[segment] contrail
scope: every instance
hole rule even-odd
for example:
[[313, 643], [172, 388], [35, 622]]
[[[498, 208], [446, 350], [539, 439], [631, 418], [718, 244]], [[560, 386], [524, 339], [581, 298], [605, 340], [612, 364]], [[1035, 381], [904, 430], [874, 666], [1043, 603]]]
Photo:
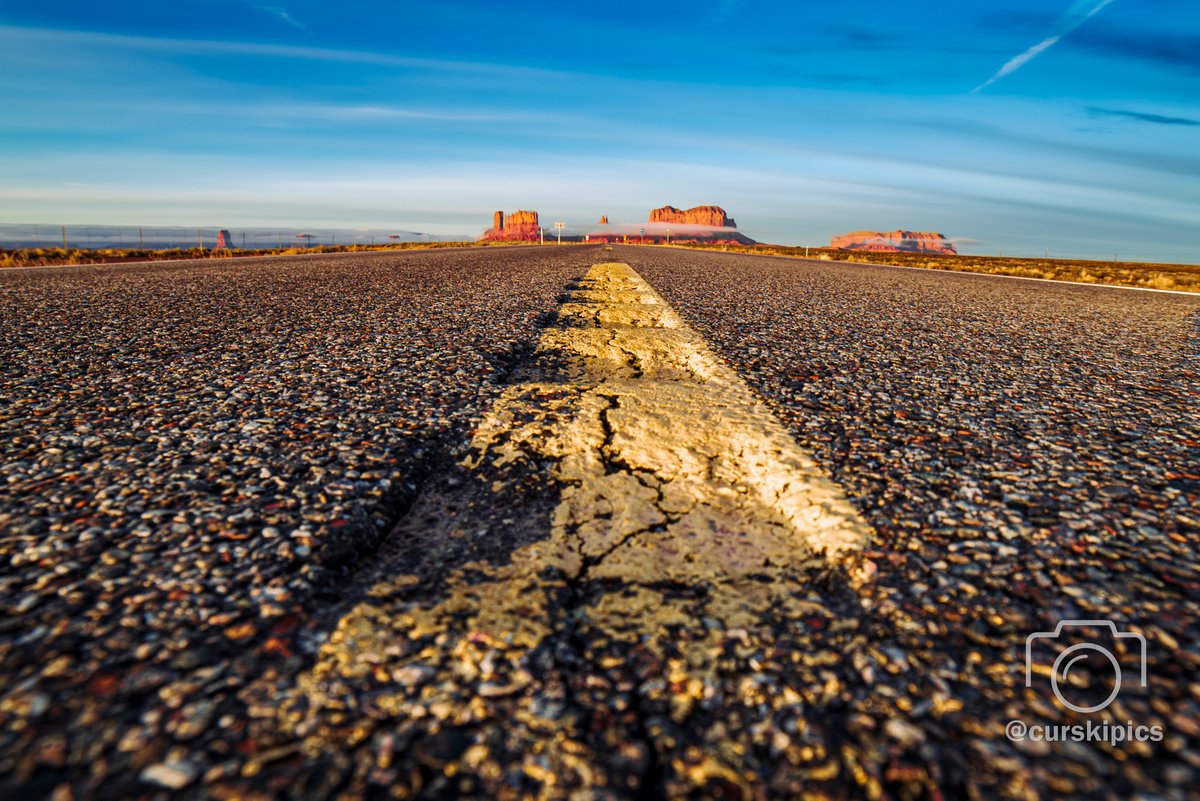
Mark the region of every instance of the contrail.
[[977, 93], [1002, 78], [1015, 72], [1031, 60], [1055, 44], [1100, 11], [1115, 0], [1076, 0], [1057, 22], [1052, 34], [1004, 64], [992, 77], [971, 91]]

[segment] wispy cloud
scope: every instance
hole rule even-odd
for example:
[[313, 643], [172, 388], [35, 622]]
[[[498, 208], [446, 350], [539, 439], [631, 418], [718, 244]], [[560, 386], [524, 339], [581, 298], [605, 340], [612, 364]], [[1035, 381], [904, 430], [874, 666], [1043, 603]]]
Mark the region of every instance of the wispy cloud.
[[[221, 115], [228, 119], [237, 118], [289, 125], [297, 121], [356, 124], [395, 121], [465, 123], [533, 123], [544, 124], [569, 121], [570, 117], [558, 114], [483, 107], [406, 107], [390, 105], [350, 105], [326, 103], [297, 104], [227, 103], [186, 102], [172, 105], [170, 109], [173, 114], [204, 116]], [[161, 111], [165, 107], [160, 103], [134, 101], [117, 105], [128, 113]]]
[[88, 46], [118, 48], [123, 51], [162, 52], [173, 54], [229, 54], [271, 58], [352, 63], [421, 70], [532, 78], [574, 77], [574, 73], [561, 71], [494, 63], [414, 57], [369, 51], [266, 43], [143, 36], [8, 25], [0, 24], [0, 43], [6, 38], [25, 43], [36, 40], [56, 45]]
[[1114, 117], [1131, 119], [1144, 122], [1167, 125], [1190, 126], [1200, 126], [1200, 120], [1181, 117], [1175, 117], [1118, 109], [1089, 106], [1085, 109], [1089, 115], [1095, 117]]
[[307, 26], [293, 18], [286, 9], [280, 6], [252, 4], [255, 9], [275, 16], [299, 30], [307, 32]]
[[1056, 44], [1065, 36], [1069, 34], [1112, 2], [1114, 0], [1076, 0], [1060, 19], [1049, 36], [1011, 59], [986, 81], [973, 89], [971, 93], [977, 93], [1001, 79], [1015, 72], [1037, 56]]
[[[257, 105], [232, 106], [234, 113], [267, 119], [290, 118], [339, 122], [359, 122], [399, 120], [461, 122], [547, 122], [557, 117], [551, 114], [488, 108], [423, 108], [380, 105], [297, 104], [287, 105]], [[201, 105], [194, 108], [200, 113], [214, 113], [220, 108]], [[232, 108], [226, 104], [224, 108]]]
[[1007, 63], [987, 81], [974, 89], [973, 94], [978, 92], [1002, 78], [1016, 71], [1037, 56], [1054, 45], [1062, 38], [1059, 34], [1048, 37], [1012, 59]]

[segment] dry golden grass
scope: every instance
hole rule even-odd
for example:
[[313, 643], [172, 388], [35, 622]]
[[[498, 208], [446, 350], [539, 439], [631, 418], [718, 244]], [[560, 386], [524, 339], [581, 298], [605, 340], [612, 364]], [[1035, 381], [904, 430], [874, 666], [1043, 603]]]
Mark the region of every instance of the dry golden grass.
[[280, 255], [449, 248], [508, 243], [458, 242], [406, 242], [369, 245], [343, 245], [242, 250], [211, 250], [198, 248], [157, 250], [151, 249], [88, 249], [34, 248], [8, 250], [0, 249], [0, 268], [111, 263], [131, 261], [144, 261], [223, 258]]
[[806, 257], [830, 261], [890, 265], [1102, 284], [1194, 292], [1200, 292], [1200, 265], [1158, 264], [1080, 260], [1037, 259], [960, 255], [946, 255], [903, 253], [880, 253], [770, 245], [749, 246], [688, 244], [679, 246], [794, 257]]

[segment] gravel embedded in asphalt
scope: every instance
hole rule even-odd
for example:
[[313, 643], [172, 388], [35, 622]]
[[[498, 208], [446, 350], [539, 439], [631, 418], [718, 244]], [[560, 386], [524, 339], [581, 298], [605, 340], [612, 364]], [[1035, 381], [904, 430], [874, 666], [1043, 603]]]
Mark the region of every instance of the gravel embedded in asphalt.
[[[1187, 798], [1200, 778], [1200, 571], [1200, 455], [1198, 298], [659, 248], [542, 248], [0, 273], [0, 478], [0, 602], [0, 794], [118, 798], [172, 790], [190, 797], [565, 797], [589, 789], [592, 797], [1128, 797]], [[514, 518], [526, 498], [546, 515], [544, 480], [515, 476], [498, 499], [490, 476], [474, 476], [468, 509], [438, 506], [465, 479], [447, 468], [569, 284], [596, 261], [628, 261], [760, 394], [877, 531], [855, 572], [797, 563], [754, 605], [759, 618], [730, 629], [711, 586], [570, 584], [548, 574], [544, 608], [528, 622], [549, 632], [528, 655], [472, 629], [472, 616], [494, 605], [468, 584], [428, 605], [410, 583], [375, 595], [361, 621], [331, 637], [346, 602], [389, 573], [387, 532], [430, 467], [430, 483], [394, 536], [421, 544], [422, 514], [462, 516], [446, 553], [458, 569], [483, 554], [489, 570], [538, 529]], [[1100, 618], [1147, 637], [1148, 689], [1126, 685], [1108, 710], [1077, 716], [1054, 701], [1046, 674], [1024, 687], [1024, 638], [1065, 618]], [[1162, 726], [1163, 742], [1115, 745], [1008, 741], [1003, 726], [1013, 718], [1035, 725], [1105, 720]], [[648, 589], [664, 594], [621, 630], [595, 624], [588, 607], [639, 609]], [[483, 519], [496, 541], [476, 544], [466, 523]], [[440, 580], [435, 544], [425, 543], [423, 570]]]
[[505, 249], [10, 271], [0, 273], [0, 600], [0, 795], [6, 782], [34, 795], [70, 778], [80, 792], [99, 786], [107, 798], [129, 794], [139, 771], [151, 784], [191, 784], [197, 777], [183, 767], [214, 740], [219, 751], [238, 745], [224, 726], [245, 714], [236, 689], [266, 668], [286, 669], [313, 609], [340, 593], [339, 578], [371, 554], [420, 475], [424, 454], [463, 438], [495, 396], [514, 353], [536, 338], [539, 316], [553, 311], [564, 285], [588, 267], [582, 253], [512, 248]]
[[[892, 623], [891, 643], [880, 634], [873, 647], [902, 654], [967, 710], [909, 733], [924, 734], [919, 763], [967, 771], [958, 792], [1020, 796], [1188, 798], [1200, 777], [1200, 568], [1200, 297], [756, 257], [623, 249], [622, 255], [746, 378], [848, 493], [879, 535], [867, 612]], [[1108, 619], [1147, 638], [1147, 690], [1127, 680], [1116, 704], [1091, 719], [1163, 726], [1164, 741], [1123, 747], [1076, 743], [1009, 743], [1003, 731], [1008, 720], [1069, 724], [1088, 721], [1056, 704], [1045, 675], [1025, 689], [1025, 638], [1068, 619]], [[860, 680], [853, 694], [863, 705], [881, 701], [873, 682]], [[890, 767], [868, 745], [864, 757], [882, 777]]]

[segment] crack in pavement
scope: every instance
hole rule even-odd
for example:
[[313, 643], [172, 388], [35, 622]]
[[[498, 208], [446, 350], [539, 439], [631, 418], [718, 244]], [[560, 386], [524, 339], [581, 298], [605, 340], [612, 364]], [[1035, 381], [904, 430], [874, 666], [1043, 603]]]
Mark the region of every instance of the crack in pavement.
[[[507, 561], [478, 559], [447, 567], [437, 581], [413, 573], [382, 575], [368, 598], [344, 615], [315, 660], [278, 709], [282, 728], [307, 741], [313, 752], [339, 739], [352, 746], [386, 736], [390, 754], [399, 736], [427, 769], [401, 777], [385, 765], [380, 775], [416, 791], [488, 792], [501, 786], [531, 787], [550, 798], [580, 787], [612, 787], [645, 799], [718, 782], [746, 798], [750, 787], [733, 754], [707, 754], [682, 767], [667, 756], [696, 704], [703, 701], [721, 642], [767, 614], [810, 615], [810, 577], [830, 569], [848, 577], [871, 531], [838, 488], [799, 447], [751, 391], [628, 265], [610, 263], [594, 265], [561, 306], [555, 326], [546, 328], [527, 365], [514, 368], [511, 385], [477, 429], [460, 467], [511, 505], [523, 490], [518, 476], [548, 476], [560, 495], [546, 523], [548, 536], [515, 542]], [[436, 548], [438, 538], [463, 538], [464, 520], [452, 515], [406, 531], [420, 547]], [[685, 646], [670, 641], [672, 627], [695, 625], [697, 598], [705, 611], [704, 636]], [[367, 710], [371, 731], [345, 730], [352, 710]], [[680, 690], [666, 700], [657, 689], [662, 681]], [[506, 530], [491, 528], [487, 537], [508, 537]]]

